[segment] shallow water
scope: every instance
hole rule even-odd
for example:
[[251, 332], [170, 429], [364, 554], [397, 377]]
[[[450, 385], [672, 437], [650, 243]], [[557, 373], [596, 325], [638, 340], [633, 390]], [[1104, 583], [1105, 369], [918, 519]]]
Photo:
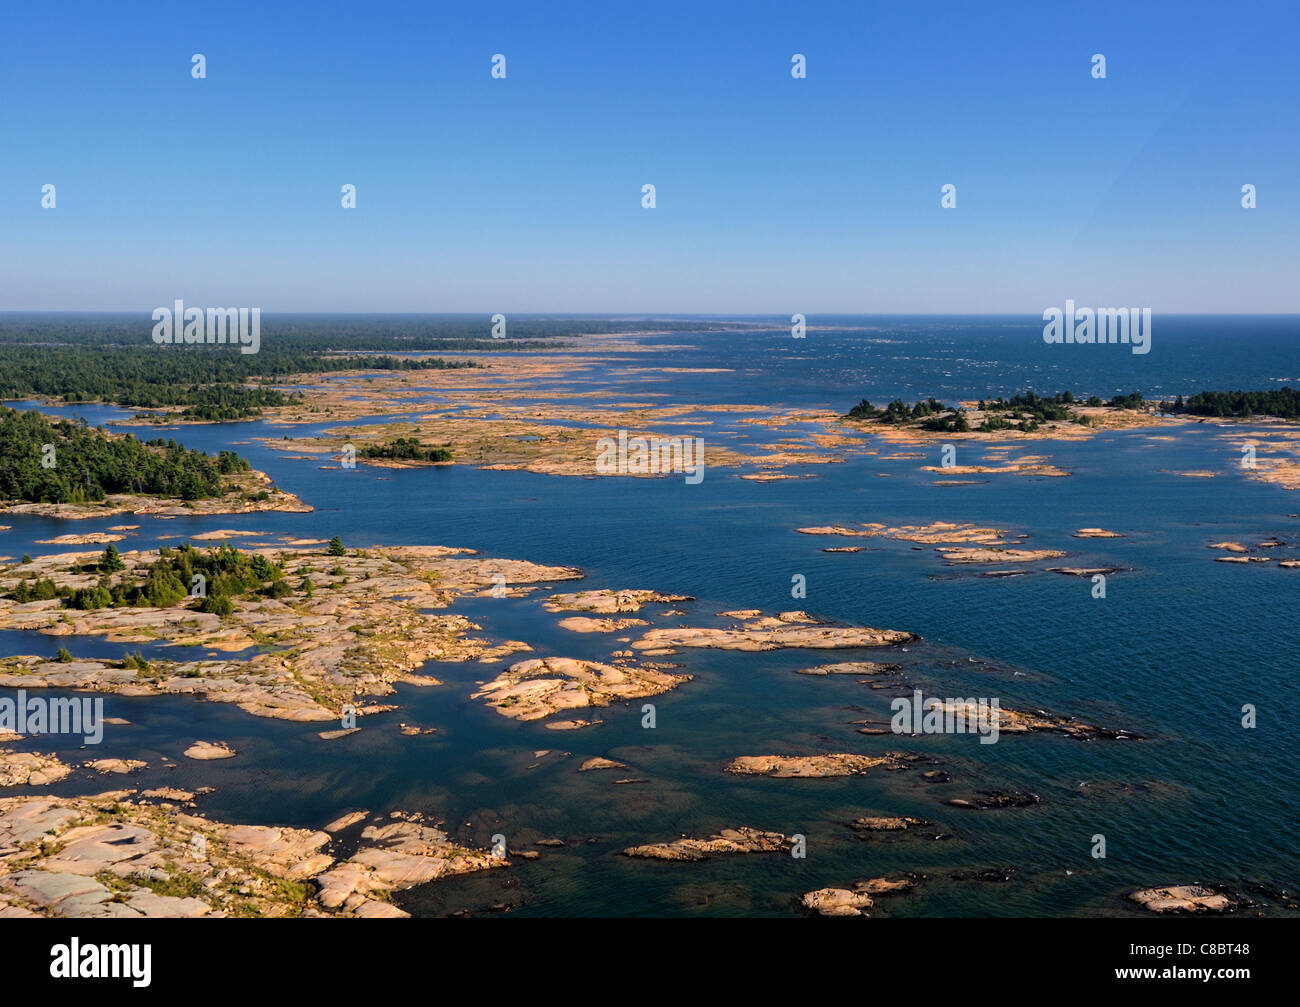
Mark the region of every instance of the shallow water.
[[[585, 570], [584, 588], [651, 588], [690, 595], [688, 617], [640, 613], [660, 624], [708, 625], [729, 608], [803, 609], [828, 618], [920, 633], [906, 651], [780, 651], [762, 654], [684, 650], [672, 658], [695, 680], [651, 701], [658, 711], [655, 730], [640, 727], [639, 704], [603, 713], [604, 724], [573, 733], [514, 723], [469, 699], [474, 683], [495, 676], [498, 665], [429, 663], [443, 688], [402, 687], [401, 710], [362, 721], [362, 732], [330, 743], [316, 738], [319, 727], [255, 719], [232, 707], [180, 698], [105, 698], [105, 713], [133, 721], [109, 732], [97, 752], [22, 743], [80, 759], [121, 756], [148, 760], [129, 785], [214, 786], [203, 812], [217, 819], [318, 827], [350, 808], [401, 809], [445, 819], [453, 836], [486, 845], [494, 833], [522, 846], [543, 836], [564, 838], [566, 846], [508, 871], [461, 877], [400, 895], [399, 903], [416, 914], [506, 906], [526, 915], [790, 915], [801, 892], [914, 870], [931, 876], [913, 895], [880, 901], [888, 915], [1103, 915], [1128, 913], [1121, 895], [1134, 887], [1173, 882], [1296, 885], [1294, 809], [1300, 742], [1289, 728], [1298, 699], [1300, 570], [1278, 569], [1276, 559], [1300, 556], [1300, 495], [1250, 480], [1237, 467], [1229, 431], [1210, 425], [1107, 433], [1082, 442], [1035, 441], [1023, 453], [1048, 454], [1071, 478], [976, 476], [989, 482], [947, 488], [917, 469], [925, 460], [883, 460], [876, 456], [788, 469], [812, 478], [758, 484], [709, 468], [700, 485], [682, 479], [578, 479], [464, 468], [329, 470], [253, 442], [236, 448], [315, 512], [160, 520], [149, 515], [71, 523], [20, 516], [0, 535], [0, 553], [66, 551], [34, 543], [55, 535], [103, 530], [113, 524], [140, 524], [118, 548], [154, 548], [160, 536], [185, 536], [224, 527], [324, 539], [339, 533], [348, 546], [439, 543]], [[1269, 383], [1298, 373], [1294, 319], [1172, 319], [1146, 358], [1119, 347], [1045, 347], [1024, 320], [855, 320], [873, 331], [779, 335], [676, 335], [647, 341], [682, 346], [652, 358], [654, 366], [732, 368], [717, 374], [622, 375], [618, 359], [594, 366], [580, 377], [609, 390], [609, 402], [667, 390], [665, 402], [847, 408], [863, 396], [948, 399], [1070, 387], [1077, 395], [1140, 389], [1153, 396]], [[986, 745], [972, 737], [864, 737], [849, 722], [889, 716], [888, 699], [911, 689], [872, 690], [853, 677], [794, 675], [795, 668], [865, 658], [904, 663], [903, 679], [932, 695], [998, 697], [1006, 708], [1041, 708], [1145, 735], [1147, 740], [1082, 742], [1041, 733]], [[1029, 534], [1028, 545], [1069, 550], [1068, 558], [1034, 566], [1035, 572], [994, 580], [905, 542], [801, 536], [794, 528], [828, 523], [970, 521]], [[851, 750], [931, 753], [954, 781], [927, 785], [918, 769], [835, 780], [737, 779], [722, 771], [736, 755]], [[629, 844], [744, 825], [808, 836], [808, 857], [733, 856], [695, 865], [632, 861], [616, 852]], [[454, 608], [484, 627], [484, 636], [529, 641], [538, 655], [602, 658], [619, 645], [603, 635], [569, 634], [532, 599], [465, 599]], [[865, 814], [911, 814], [951, 837], [860, 840], [843, 824]], [[163, 434], [211, 452], [286, 429], [257, 422], [180, 428]], [[83, 639], [0, 633], [2, 653], [51, 653], [63, 644], [81, 657], [142, 650]], [[979, 789], [1033, 790], [1043, 804], [994, 812], [952, 809], [941, 802]], [[1205, 544], [1223, 540], [1288, 542], [1268, 565], [1217, 563]], [[1039, 570], [1043, 565], [1115, 566], [1106, 599], [1091, 597], [1091, 582]], [[241, 755], [221, 763], [190, 763], [179, 753], [196, 737], [230, 741]], [[54, 789], [94, 793], [124, 780], [80, 773]], [[602, 754], [629, 764], [629, 772], [577, 773], [578, 762]], [[951, 879], [950, 872], [1015, 867], [1009, 882]], [[1087, 525], [1122, 531], [1124, 539], [1077, 540], [1070, 533]], [[100, 423], [125, 414], [101, 407], [67, 410]], [[398, 722], [438, 727], [437, 735], [404, 738]], [[985, 447], [957, 444], [957, 464], [977, 462]], [[1241, 727], [1242, 704], [1256, 704], [1259, 726]], [[1188, 479], [1172, 471], [1215, 468], [1217, 479]], [[791, 576], [807, 577], [807, 599], [791, 598]], [[1104, 861], [1089, 856], [1095, 833], [1107, 839]], [[861, 545], [853, 554], [823, 552], [826, 546]], [[651, 782], [616, 786], [617, 776], [646, 777]]]

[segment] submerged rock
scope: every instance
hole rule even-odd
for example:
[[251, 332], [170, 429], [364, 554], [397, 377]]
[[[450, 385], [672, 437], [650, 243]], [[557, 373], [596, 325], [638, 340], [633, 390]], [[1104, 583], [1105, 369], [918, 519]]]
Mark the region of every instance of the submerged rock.
[[1207, 886], [1197, 885], [1184, 885], [1142, 890], [1128, 894], [1128, 898], [1149, 911], [1158, 913], [1179, 912], [1222, 912], [1233, 908], [1236, 904], [1232, 898]]
[[850, 827], [856, 831], [863, 832], [886, 832], [901, 831], [917, 827], [926, 827], [933, 824], [922, 819], [907, 816], [893, 817], [868, 816], [856, 819], [850, 823]]
[[823, 916], [835, 917], [864, 916], [874, 905], [874, 896], [900, 894], [913, 888], [915, 883], [911, 878], [889, 879], [882, 877], [855, 883], [852, 889], [836, 888], [825, 888], [806, 893], [801, 900], [803, 907]]
[[799, 533], [813, 535], [825, 535], [849, 537], [881, 537], [897, 541], [905, 541], [924, 544], [961, 543], [997, 544], [1002, 542], [1008, 532], [995, 528], [977, 526], [969, 522], [958, 523], [941, 521], [936, 521], [926, 525], [907, 525], [892, 527], [879, 523], [865, 523], [853, 528], [842, 526], [803, 527], [795, 530]]
[[85, 764], [85, 768], [92, 769], [102, 774], [126, 774], [147, 768], [147, 764], [142, 761], [126, 759], [110, 759], [93, 760]]
[[833, 888], [823, 888], [804, 894], [801, 901], [804, 907], [822, 916], [831, 917], [840, 917], [863, 916], [866, 910], [874, 907], [874, 901], [869, 893]]
[[691, 596], [664, 594], [655, 591], [627, 589], [623, 590], [600, 589], [552, 596], [544, 603], [545, 610], [553, 612], [568, 611], [591, 612], [603, 614], [632, 613], [639, 611], [644, 605], [654, 603], [670, 603], [694, 600]]
[[167, 787], [162, 787], [143, 791], [141, 796], [151, 798], [188, 804], [194, 801], [196, 793], [177, 788]]
[[602, 757], [592, 757], [583, 762], [579, 768], [579, 772], [586, 772], [595, 770], [612, 769], [627, 769], [628, 767], [622, 763]]
[[899, 753], [887, 753], [877, 756], [842, 753], [808, 756], [785, 756], [775, 755], [738, 757], [728, 765], [727, 772], [738, 775], [759, 775], [780, 778], [821, 778], [863, 774], [877, 768], [894, 771], [906, 769], [921, 756]]
[[1012, 866], [997, 867], [958, 871], [950, 875], [953, 880], [966, 881], [977, 881], [999, 883], [1009, 882], [1011, 878], [1016, 872], [1016, 867]]
[[[928, 710], [926, 716], [942, 716], [944, 723], [974, 725], [987, 719], [990, 723], [996, 722], [999, 734], [1024, 734], [1042, 732], [1060, 733], [1078, 740], [1089, 740], [1097, 738], [1136, 740], [1146, 740], [1143, 736], [1126, 730], [1101, 727], [1063, 715], [1052, 714], [1042, 710], [1034, 712], [1003, 708], [980, 708], [976, 700], [964, 699], [937, 700], [933, 710]], [[975, 734], [975, 726], [970, 726], [970, 732]]]
[[562, 628], [573, 632], [584, 633], [609, 633], [621, 631], [630, 628], [648, 625], [645, 620], [632, 618], [626, 619], [599, 619], [577, 616], [561, 619], [558, 624]]
[[[471, 695], [473, 699], [483, 699], [501, 715], [523, 721], [537, 720], [561, 711], [607, 706], [616, 701], [623, 701], [661, 694], [691, 680], [692, 675], [675, 675], [654, 668], [631, 665], [617, 666], [591, 661], [557, 657], [519, 661], [492, 681], [483, 685]], [[584, 726], [586, 722], [571, 721], [572, 726]], [[560, 725], [547, 724], [556, 730]]]
[[1031, 792], [980, 791], [974, 799], [953, 798], [946, 802], [949, 806], [971, 809], [995, 809], [1028, 807], [1041, 803], [1041, 797]]
[[703, 861], [715, 856], [763, 852], [768, 853], [788, 850], [791, 841], [781, 833], [767, 832], [746, 827], [735, 829], [725, 829], [713, 837], [702, 839], [685, 837], [668, 843], [644, 845], [626, 848], [622, 852], [626, 856], [675, 861]]
[[815, 619], [802, 612], [791, 612], [743, 623], [739, 629], [697, 628], [682, 627], [652, 629], [632, 645], [635, 649], [652, 653], [670, 653], [677, 647], [718, 649], [757, 652], [788, 648], [822, 649], [884, 647], [908, 642], [917, 638], [911, 633], [866, 627], [840, 626]]
[[895, 672], [901, 670], [902, 666], [897, 664], [888, 664], [866, 661], [859, 662], [843, 662], [801, 669], [797, 670], [796, 674], [815, 676], [846, 675], [875, 675]]
[[332, 834], [341, 831], [350, 827], [365, 819], [370, 812], [362, 810], [346, 813], [337, 818], [325, 826], [323, 831]]
[[1004, 562], [1023, 563], [1063, 557], [1067, 554], [1061, 550], [1043, 549], [1021, 549], [997, 547], [981, 548], [937, 547], [937, 550], [950, 565], [961, 564], [1000, 563]]
[[218, 760], [232, 758], [237, 754], [234, 750], [224, 743], [212, 743], [205, 741], [197, 741], [184, 751], [184, 755], [191, 759], [202, 761]]
[[361, 730], [358, 726], [351, 728], [342, 728], [331, 730], [318, 732], [318, 737], [324, 740], [335, 740], [356, 733]]

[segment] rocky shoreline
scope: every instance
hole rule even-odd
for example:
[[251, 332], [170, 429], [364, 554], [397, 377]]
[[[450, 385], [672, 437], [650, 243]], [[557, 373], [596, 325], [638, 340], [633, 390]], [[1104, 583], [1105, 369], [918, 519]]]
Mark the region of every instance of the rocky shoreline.
[[[615, 665], [589, 661], [553, 657], [516, 662], [493, 681], [483, 684], [470, 698], [482, 699], [499, 714], [520, 721], [540, 720], [562, 711], [584, 710], [661, 694], [690, 681], [694, 677], [688, 674], [674, 675], [649, 665], [635, 665], [623, 659]], [[580, 721], [578, 726], [589, 726], [590, 721]]]
[[[432, 546], [350, 550], [340, 557], [318, 548], [262, 547], [250, 552], [291, 571], [289, 593], [278, 597], [247, 596], [236, 599], [233, 612], [224, 616], [194, 610], [191, 597], [169, 608], [129, 607], [85, 611], [63, 608], [57, 599], [22, 603], [0, 597], [0, 630], [26, 630], [54, 636], [91, 635], [128, 643], [172, 643], [240, 654], [254, 648], [259, 653], [216, 660], [155, 660], [145, 670], [121, 661], [74, 660], [66, 663], [34, 657], [0, 658], [0, 686], [85, 689], [126, 695], [187, 694], [236, 705], [250, 714], [284, 720], [321, 722], [339, 719], [348, 704], [366, 710], [359, 698], [392, 694], [395, 683], [438, 685], [438, 680], [419, 671], [428, 660], [495, 659], [523, 646], [510, 641], [496, 646], [471, 634], [479, 628], [461, 615], [438, 613], [459, 597], [475, 596], [503, 581], [522, 589], [582, 576], [580, 570], [477, 557], [469, 550]], [[57, 587], [88, 588], [98, 583], [98, 573], [71, 573], [98, 556], [92, 553], [67, 553], [40, 557], [27, 564], [0, 569], [0, 593], [12, 593], [21, 578], [53, 581]], [[121, 578], [138, 581], [159, 555], [157, 550], [121, 553]]]
[[86, 520], [126, 513], [165, 517], [225, 515], [273, 512], [296, 513], [312, 513], [314, 508], [293, 494], [276, 488], [266, 473], [252, 471], [223, 476], [223, 496], [190, 500], [126, 494], [110, 494], [101, 501], [89, 503], [37, 503], [21, 501], [0, 501], [0, 514], [27, 515], [72, 520]]
[[[511, 865], [507, 858], [457, 845], [422, 816], [396, 812], [365, 827], [356, 850], [344, 859], [331, 852], [335, 837], [328, 831], [223, 823], [181, 810], [171, 798], [194, 796], [180, 792], [155, 801], [130, 789], [83, 797], [28, 796], [0, 798], [0, 918], [55, 916], [89, 918], [292, 916], [403, 917], [409, 915], [390, 903], [394, 892], [447, 877]], [[355, 827], [366, 815], [331, 823], [335, 832]]]

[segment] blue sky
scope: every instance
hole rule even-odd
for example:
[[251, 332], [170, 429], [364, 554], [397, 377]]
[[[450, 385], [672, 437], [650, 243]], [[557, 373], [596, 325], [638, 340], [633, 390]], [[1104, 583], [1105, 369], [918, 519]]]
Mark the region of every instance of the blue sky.
[[[1037, 312], [1065, 301], [1195, 312], [1300, 312], [1300, 64], [1293, 51], [1300, 16], [1295, 3], [1247, 2], [1231, 5], [1046, 4], [678, 3], [70, 4], [10, 5], [0, 46], [0, 310], [145, 310], [173, 302], [258, 306], [270, 311], [623, 312]], [[942, 184], [957, 185], [957, 209], [940, 209]], [[807, 79], [790, 77], [792, 53], [807, 55]], [[357, 185], [357, 209], [340, 208], [342, 184]], [[507, 56], [507, 79], [490, 78], [492, 54]], [[192, 80], [190, 56], [207, 56], [207, 79]], [[57, 208], [40, 208], [42, 184], [57, 185]], [[1242, 184], [1257, 186], [1257, 209], [1240, 207]], [[641, 184], [657, 186], [657, 208], [641, 208]], [[1107, 79], [1092, 79], [1090, 58], [1106, 55]]]

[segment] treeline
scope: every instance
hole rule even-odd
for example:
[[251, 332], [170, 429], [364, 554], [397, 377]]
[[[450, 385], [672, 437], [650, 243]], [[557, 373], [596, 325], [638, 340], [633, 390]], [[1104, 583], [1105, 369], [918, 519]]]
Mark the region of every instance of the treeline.
[[1091, 425], [1090, 417], [1073, 411], [1070, 407], [1079, 405], [1125, 409], [1141, 409], [1145, 403], [1142, 394], [1136, 391], [1125, 395], [1116, 395], [1107, 401], [1093, 395], [1085, 399], [1076, 399], [1070, 390], [1049, 396], [1043, 396], [1031, 391], [1004, 398], [978, 401], [979, 410], [985, 414], [977, 429], [982, 432], [1012, 429], [1028, 432], [1036, 431], [1041, 423], [1052, 421]]
[[20, 411], [0, 406], [0, 499], [47, 503], [80, 503], [102, 500], [107, 494], [130, 493], [192, 500], [222, 495], [222, 475], [250, 469], [249, 463], [234, 452], [223, 451], [215, 458], [170, 440], [157, 439], [144, 443], [129, 435], [111, 439], [103, 430], [67, 420], [51, 421], [35, 411]]
[[919, 419], [946, 411], [950, 408], [932, 397], [921, 401], [910, 407], [901, 399], [895, 399], [882, 409], [874, 406], [865, 398], [857, 405], [849, 410], [848, 417], [858, 419], [875, 419], [892, 424], [900, 424]]
[[380, 445], [369, 445], [361, 449], [359, 453], [362, 457], [379, 459], [427, 461], [432, 462], [444, 462], [453, 460], [453, 453], [448, 446], [424, 448], [416, 437], [399, 437], [394, 440]]
[[591, 318], [509, 318], [505, 339], [493, 339], [488, 316], [336, 316], [285, 315], [263, 317], [259, 352], [244, 354], [236, 344], [154, 345], [151, 316], [141, 313], [94, 316], [26, 314], [0, 314], [0, 399], [39, 397], [75, 403], [92, 401], [148, 410], [184, 407], [184, 417], [202, 421], [227, 421], [259, 416], [265, 408], [294, 404], [301, 396], [268, 387], [296, 375], [358, 370], [433, 370], [481, 366], [473, 361], [393, 355], [416, 352], [499, 352], [556, 348], [564, 337], [654, 329], [675, 331], [726, 330], [735, 326], [719, 322], [622, 320]]
[[[258, 356], [269, 348], [318, 352], [374, 351], [379, 352], [435, 351], [460, 352], [554, 349], [560, 340], [600, 334], [643, 331], [727, 331], [745, 328], [742, 324], [700, 320], [618, 319], [591, 317], [507, 317], [506, 339], [492, 339], [492, 323], [488, 315], [262, 315], [261, 350]], [[146, 312], [80, 316], [31, 313], [0, 314], [0, 346], [15, 343], [73, 344], [139, 346], [150, 342], [154, 322]]]
[[150, 343], [138, 346], [95, 346], [79, 343], [57, 346], [0, 344], [0, 399], [39, 397], [72, 403], [98, 401], [145, 410], [185, 406], [185, 417], [213, 422], [259, 416], [263, 408], [294, 404], [303, 396], [257, 385], [273, 384], [296, 375], [359, 370], [439, 370], [478, 366], [473, 361], [449, 361], [438, 358], [402, 358], [385, 355], [338, 355], [317, 351], [263, 346], [257, 354], [244, 354], [231, 345], [159, 346]]
[[[1009, 398], [1000, 398], [989, 400], [980, 400], [979, 409], [983, 412], [1011, 412], [1017, 419], [1030, 418], [1040, 422], [1050, 420], [1065, 421], [1072, 417], [1069, 406], [1076, 403], [1071, 391], [1067, 391], [1051, 396], [1041, 396], [1032, 391], [1017, 394]], [[1095, 404], [1100, 405], [1102, 400], [1097, 399]]]
[[[52, 580], [20, 580], [11, 595], [18, 602], [37, 601], [60, 597], [66, 607], [79, 610], [94, 610], [111, 607], [170, 607], [192, 596], [195, 610], [228, 616], [233, 610], [232, 597], [256, 591], [278, 598], [293, 591], [284, 580], [285, 570], [261, 556], [244, 553], [226, 544], [203, 552], [186, 543], [176, 548], [164, 547], [159, 550], [159, 559], [144, 569], [141, 581], [113, 576], [125, 567], [115, 547], [110, 544], [97, 564], [93, 564], [88, 572], [98, 571], [102, 574], [95, 586], [85, 588], [55, 587]], [[202, 584], [202, 590], [196, 592], [195, 584]]]
[[1174, 402], [1161, 402], [1160, 407], [1164, 412], [1216, 417], [1235, 417], [1268, 416], [1292, 419], [1300, 418], [1300, 391], [1290, 386], [1262, 391], [1231, 391], [1217, 392], [1203, 391], [1184, 400], [1180, 394]]
[[[1008, 398], [980, 399], [977, 407], [984, 416], [976, 431], [987, 432], [1011, 429], [1030, 432], [1038, 429], [1041, 423], [1050, 421], [1088, 423], [1087, 418], [1073, 411], [1072, 406], [1080, 405], [1135, 409], [1143, 408], [1144, 400], [1140, 392], [1114, 396], [1108, 402], [1095, 395], [1080, 401], [1069, 390], [1049, 396], [1040, 395], [1032, 391], [1016, 394]], [[962, 406], [948, 406], [932, 397], [909, 406], [901, 399], [894, 400], [881, 410], [865, 399], [849, 410], [847, 417], [853, 419], [868, 419], [896, 425], [919, 421], [922, 428], [931, 431], [964, 433], [973, 430]]]
[[[84, 611], [115, 607], [171, 607], [187, 599], [194, 599], [189, 608], [225, 617], [233, 613], [236, 597], [280, 599], [295, 592], [287, 579], [282, 559], [274, 562], [259, 554], [245, 553], [228, 544], [202, 551], [187, 543], [174, 548], [161, 547], [157, 561], [128, 575], [115, 576], [126, 568], [115, 546], [110, 543], [98, 562], [82, 568], [82, 572], [98, 572], [101, 576], [92, 588], [57, 587], [51, 579], [22, 578], [8, 596], [20, 603], [61, 598], [65, 607]], [[336, 535], [327, 551], [331, 556], [342, 556], [347, 552]], [[309, 598], [315, 593], [309, 577], [304, 576], [298, 588]]]
[[893, 425], [898, 425], [919, 420], [923, 429], [934, 431], [967, 432], [971, 429], [969, 421], [960, 407], [950, 407], [932, 397], [915, 403], [911, 408], [902, 399], [895, 399], [882, 409], [874, 406], [865, 398], [847, 414], [850, 419], [870, 419]]

